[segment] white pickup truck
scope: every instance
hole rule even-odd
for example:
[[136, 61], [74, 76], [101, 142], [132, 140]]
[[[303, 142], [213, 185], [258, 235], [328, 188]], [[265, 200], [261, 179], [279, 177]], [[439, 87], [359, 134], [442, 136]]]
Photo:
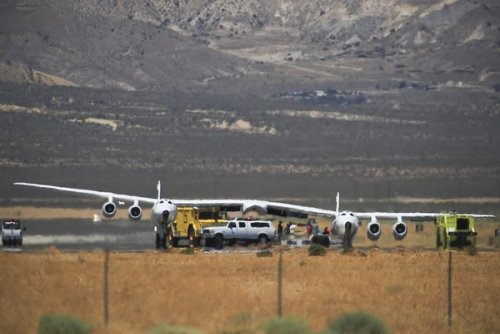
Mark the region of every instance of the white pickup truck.
[[256, 241], [262, 243], [266, 243], [274, 239], [275, 235], [275, 228], [271, 221], [259, 220], [246, 220], [237, 218], [229, 221], [224, 226], [214, 226], [203, 228], [202, 233], [202, 238], [206, 240], [206, 244], [212, 242], [217, 249], [223, 248], [225, 241], [231, 242], [242, 241]]

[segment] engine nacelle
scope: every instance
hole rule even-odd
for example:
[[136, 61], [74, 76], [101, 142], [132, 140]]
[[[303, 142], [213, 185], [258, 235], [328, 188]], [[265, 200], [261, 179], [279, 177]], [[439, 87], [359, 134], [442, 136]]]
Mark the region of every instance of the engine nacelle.
[[398, 220], [393, 226], [393, 235], [396, 240], [401, 240], [405, 238], [408, 230], [406, 225], [402, 220], [398, 219]]
[[102, 207], [102, 209], [104, 217], [108, 218], [112, 218], [115, 215], [116, 211], [116, 204], [113, 203], [115, 202], [109, 201], [105, 203], [104, 203]]
[[380, 224], [375, 217], [372, 217], [372, 220], [368, 223], [367, 228], [367, 234], [368, 238], [372, 241], [376, 241], [380, 238], [381, 234], [381, 226]]
[[139, 205], [133, 204], [135, 205], [130, 206], [128, 210], [128, 214], [131, 220], [140, 220], [142, 216], [142, 209]]

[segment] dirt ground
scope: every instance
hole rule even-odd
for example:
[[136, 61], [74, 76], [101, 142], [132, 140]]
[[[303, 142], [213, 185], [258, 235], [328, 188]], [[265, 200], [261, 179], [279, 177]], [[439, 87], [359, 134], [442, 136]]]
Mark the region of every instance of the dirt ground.
[[[205, 253], [199, 250], [190, 256], [179, 250], [171, 250], [166, 253], [152, 251], [144, 253], [111, 253], [109, 259], [109, 319], [108, 332], [104, 326], [103, 286], [105, 257], [103, 252], [62, 252], [54, 247], [40, 252], [0, 253], [2, 297], [0, 305], [0, 333], [34, 333], [41, 315], [51, 313], [74, 315], [92, 323], [95, 333], [145, 333], [159, 323], [199, 328], [207, 333], [238, 332], [277, 314], [277, 267], [279, 255], [276, 250], [272, 257], [259, 257], [254, 253]], [[315, 331], [323, 329], [328, 320], [349, 311], [366, 310], [382, 318], [393, 333], [448, 333], [448, 253], [397, 248], [390, 251], [372, 248], [347, 255], [331, 250], [323, 257], [310, 257], [305, 249], [284, 250], [283, 255], [283, 313], [305, 319]], [[463, 252], [452, 252], [452, 333], [493, 333], [500, 331], [500, 312], [498, 308], [500, 297], [500, 281], [499, 252], [485, 251], [473, 256]]]

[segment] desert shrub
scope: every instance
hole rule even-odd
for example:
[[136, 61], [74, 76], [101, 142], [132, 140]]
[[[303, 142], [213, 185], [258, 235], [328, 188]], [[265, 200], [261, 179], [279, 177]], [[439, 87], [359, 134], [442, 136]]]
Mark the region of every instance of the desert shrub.
[[326, 250], [325, 247], [315, 243], [312, 243], [309, 248], [309, 255], [312, 256], [323, 256], [326, 254]]
[[48, 315], [46, 314], [41, 317], [38, 324], [38, 334], [64, 334], [68, 333], [77, 334], [82, 334], [91, 333], [93, 327], [88, 323], [80, 319], [67, 315]]
[[159, 324], [150, 331], [149, 330], [148, 334], [200, 334], [204, 333], [199, 330], [191, 328], [188, 328], [180, 326], [171, 326], [163, 324]]
[[273, 318], [263, 323], [261, 327], [264, 333], [269, 334], [306, 334], [311, 333], [309, 326], [305, 321], [297, 318], [291, 317], [284, 317], [280, 318]]
[[262, 249], [257, 252], [257, 257], [272, 257], [273, 255], [273, 253], [271, 249], [267, 248], [266, 249]]
[[259, 322], [257, 318], [250, 314], [246, 313], [242, 313], [232, 316], [230, 319], [229, 324], [224, 327], [224, 329], [219, 331], [220, 334], [257, 334], [257, 333], [261, 334], [257, 327]]
[[325, 333], [334, 334], [385, 334], [389, 333], [388, 329], [380, 319], [374, 315], [363, 311], [351, 313], [343, 315], [336, 319], [331, 321], [328, 325]]
[[193, 255], [195, 254], [195, 250], [193, 248], [187, 247], [189, 248], [184, 248], [179, 252], [182, 254], [189, 255]]

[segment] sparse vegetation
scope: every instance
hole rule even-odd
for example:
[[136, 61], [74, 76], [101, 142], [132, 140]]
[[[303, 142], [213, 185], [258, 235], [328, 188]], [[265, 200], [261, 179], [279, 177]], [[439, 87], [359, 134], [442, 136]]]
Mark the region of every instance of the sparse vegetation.
[[[110, 333], [146, 333], [152, 324], [163, 323], [189, 328], [199, 328], [208, 333], [256, 333], [252, 330], [264, 330], [258, 325], [276, 313], [277, 271], [277, 257], [257, 258], [254, 253], [242, 253], [206, 254], [201, 252], [188, 256], [176, 252], [158, 253], [154, 252], [126, 253], [113, 252], [110, 256], [109, 273]], [[285, 316], [301, 315], [314, 331], [323, 330], [329, 318], [335, 318], [351, 310], [352, 305], [364, 310], [384, 314], [383, 321], [394, 333], [423, 332], [446, 332], [447, 324], [443, 317], [447, 310], [442, 293], [436, 293], [436, 286], [446, 285], [448, 257], [436, 252], [421, 251], [399, 254], [375, 250], [369, 257], [345, 256], [331, 251], [327, 258], [309, 257], [306, 248], [290, 250], [283, 254], [283, 309]], [[95, 333], [103, 333], [102, 300], [103, 254], [98, 252], [51, 252], [0, 253], [0, 261], [6, 269], [0, 276], [0, 286], [16, 288], [2, 290], [4, 303], [0, 303], [0, 314], [23, 314], [24, 321], [19, 322], [17, 317], [4, 317], [0, 323], [0, 333], [35, 333], [38, 317], [57, 307], [60, 313], [76, 315], [92, 324]], [[456, 325], [462, 333], [493, 332], [500, 326], [500, 319], [494, 316], [500, 292], [493, 277], [499, 277], [498, 252], [481, 252], [472, 257], [465, 252], [453, 253], [453, 300], [458, 312], [463, 312], [460, 305], [470, 305], [466, 313], [475, 322], [467, 322], [457, 316]], [[356, 293], [349, 293], [341, 283], [333, 289], [331, 282], [344, 282], [346, 277], [356, 277]], [[318, 312], [318, 304], [323, 309], [329, 312]], [[474, 289], [457, 288], [474, 285]], [[416, 313], [415, 304], [422, 305]], [[411, 322], [400, 321], [411, 317]], [[299, 265], [304, 259], [308, 265]], [[78, 258], [85, 258], [85, 262], [79, 262]], [[399, 311], [394, 312], [395, 303]], [[486, 301], [477, 307], [479, 301]]]
[[257, 253], [257, 257], [271, 257], [273, 256], [273, 252], [272, 248], [266, 248], [259, 250]]
[[314, 243], [312, 243], [309, 247], [309, 255], [312, 256], [324, 256], [326, 253], [326, 248], [321, 245]]
[[203, 334], [203, 332], [197, 329], [190, 328], [179, 326], [171, 326], [163, 324], [158, 324], [160, 325], [155, 326], [152, 330], [147, 333], [150, 334]]
[[82, 320], [72, 316], [68, 315], [64, 315], [46, 314], [41, 317], [38, 324], [37, 334], [67, 334], [69, 333], [74, 334], [89, 334], [92, 330], [92, 326], [88, 323]]
[[283, 317], [281, 318], [274, 318], [264, 322], [261, 326], [265, 334], [306, 334], [311, 333], [309, 326], [306, 321], [297, 318], [291, 317]]
[[358, 312], [350, 313], [341, 316], [337, 319], [330, 322], [324, 334], [388, 334], [389, 332], [385, 324], [376, 316], [367, 312], [362, 311]]

